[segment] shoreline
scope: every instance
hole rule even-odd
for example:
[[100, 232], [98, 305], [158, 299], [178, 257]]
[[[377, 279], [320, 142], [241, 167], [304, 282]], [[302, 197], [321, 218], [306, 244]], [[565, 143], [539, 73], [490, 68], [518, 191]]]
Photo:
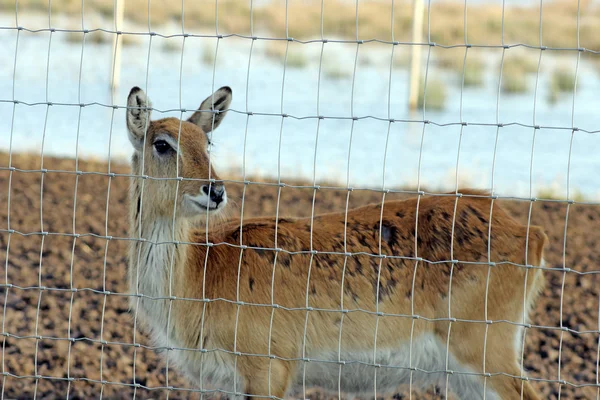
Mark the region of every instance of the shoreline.
[[[84, 155], [77, 158], [44, 154], [44, 167], [50, 173], [77, 175], [75, 166], [78, 162], [95, 168], [83, 170], [82, 175], [98, 175], [108, 177], [111, 173], [129, 178], [130, 172], [129, 157], [116, 157], [109, 160], [96, 156], [87, 157]], [[253, 185], [269, 187], [279, 185], [279, 178], [273, 174], [266, 174], [256, 171], [246, 174], [246, 179], [242, 178], [241, 166], [225, 169], [219, 169], [219, 174], [225, 183], [236, 185], [249, 181]], [[417, 195], [420, 191], [427, 195], [441, 194], [455, 192], [451, 181], [450, 185], [433, 187], [423, 186], [419, 189], [413, 185], [383, 188], [372, 186], [361, 186], [351, 185], [353, 191], [361, 192], [388, 193], [394, 193], [400, 195]], [[38, 173], [42, 170], [31, 167], [33, 160], [41, 160], [39, 153], [27, 152], [12, 152], [13, 165], [19, 173]], [[560, 194], [560, 190], [554, 185], [539, 187], [535, 193], [536, 201], [565, 202], [569, 201], [566, 197]], [[313, 188], [313, 184], [305, 177], [281, 174], [281, 182], [286, 186], [304, 190]], [[571, 188], [571, 203], [591, 206], [600, 205], [600, 197], [587, 196], [582, 193], [579, 188]], [[324, 190], [347, 190], [346, 184], [340, 179], [334, 179], [329, 181], [318, 180], [317, 184]], [[494, 193], [499, 199], [526, 202], [530, 201], [529, 197], [516, 195], [505, 195]], [[7, 151], [0, 149], [0, 161], [4, 160], [0, 166], [0, 172], [7, 172], [9, 155]], [[489, 190], [489, 188], [481, 187], [468, 181], [459, 182], [459, 189], [473, 188], [480, 190]], [[67, 165], [73, 166], [69, 169], [59, 170], [48, 168], [48, 164]], [[26, 164], [26, 168], [18, 166]]]

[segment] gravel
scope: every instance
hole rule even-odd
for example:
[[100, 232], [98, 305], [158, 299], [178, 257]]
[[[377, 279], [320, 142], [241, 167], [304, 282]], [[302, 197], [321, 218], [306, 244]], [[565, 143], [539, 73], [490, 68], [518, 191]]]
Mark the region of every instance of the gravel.
[[[7, 168], [0, 170], [0, 229], [7, 230], [10, 215], [10, 228], [22, 233], [45, 232], [50, 234], [19, 235], [0, 231], [0, 257], [1, 281], [15, 287], [1, 287], [2, 329], [5, 335], [2, 339], [2, 389], [5, 398], [51, 398], [67, 396], [74, 398], [166, 398], [200, 398], [184, 389], [192, 387], [175, 371], [169, 368], [168, 383], [174, 390], [166, 391], [166, 365], [160, 354], [143, 347], [150, 344], [143, 333], [135, 333], [133, 319], [128, 312], [128, 299], [118, 293], [127, 293], [126, 274], [127, 241], [102, 239], [91, 236], [75, 237], [55, 234], [89, 233], [117, 237], [127, 237], [127, 202], [129, 177], [75, 174], [76, 168], [85, 172], [108, 172], [108, 166], [102, 162], [65, 159], [44, 158], [43, 169], [64, 170], [72, 173], [12, 172], [12, 178]], [[598, 391], [597, 374], [600, 253], [599, 206], [545, 202], [502, 201], [512, 214], [526, 224], [531, 204], [531, 222], [544, 227], [551, 241], [546, 255], [548, 267], [571, 269], [546, 272], [547, 285], [532, 315], [531, 324], [546, 327], [528, 329], [526, 335], [525, 365], [536, 389], [546, 398], [583, 399], [595, 397]], [[277, 186], [248, 185], [244, 207], [245, 216], [274, 215], [277, 207]], [[310, 216], [313, 190], [284, 187], [281, 191], [279, 215], [293, 217]], [[344, 211], [346, 204], [347, 190], [317, 190], [315, 206], [316, 212]], [[381, 192], [356, 190], [350, 193], [350, 207], [381, 201]], [[38, 156], [12, 155], [12, 166], [22, 169], [41, 169], [41, 160]], [[243, 185], [228, 184], [228, 192], [234, 203], [232, 209], [240, 208]], [[413, 398], [443, 398], [433, 389], [425, 394], [416, 394]], [[129, 173], [128, 166], [111, 165], [111, 173]], [[331, 398], [318, 390], [310, 390], [310, 397], [315, 399]], [[9, 166], [9, 155], [0, 152], [0, 167]], [[390, 193], [385, 201], [403, 196]], [[110, 194], [107, 220], [107, 195], [110, 180]], [[409, 398], [405, 391], [394, 398]], [[133, 347], [134, 337], [141, 347]]]

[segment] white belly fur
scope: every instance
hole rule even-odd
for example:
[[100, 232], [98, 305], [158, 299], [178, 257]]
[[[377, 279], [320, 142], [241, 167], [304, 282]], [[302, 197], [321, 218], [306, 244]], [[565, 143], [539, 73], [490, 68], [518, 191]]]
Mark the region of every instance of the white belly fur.
[[[377, 362], [382, 367], [378, 368], [373, 367], [373, 352], [342, 352], [341, 360], [346, 360], [346, 364], [341, 367], [341, 375], [337, 351], [324, 352], [310, 357], [319, 360], [335, 361], [334, 363], [308, 362], [305, 369], [301, 363], [297, 379], [297, 386], [320, 387], [335, 392], [340, 391], [350, 394], [362, 394], [372, 396], [376, 390], [378, 394], [393, 393], [401, 385], [410, 385], [411, 374], [409, 362], [410, 345], [406, 344], [398, 349], [378, 349]], [[430, 371], [446, 371], [446, 345], [433, 335], [427, 334], [414, 340], [412, 348], [412, 366], [417, 369], [430, 372], [413, 371], [412, 384], [415, 389], [429, 388], [433, 385], [446, 387], [446, 373]], [[449, 389], [461, 399], [484, 399], [483, 379], [479, 376], [457, 373], [448, 376]], [[474, 373], [477, 372], [463, 365], [450, 355], [447, 369], [457, 372]], [[488, 388], [485, 397], [488, 400], [499, 400], [499, 396]], [[375, 388], [375, 374], [377, 386]]]
[[[376, 390], [379, 395], [395, 393], [399, 386], [410, 384], [409, 354], [410, 346], [408, 344], [396, 349], [379, 349], [377, 363], [382, 366], [378, 368], [373, 367], [373, 352], [343, 352], [341, 359], [346, 361], [340, 370], [337, 351], [322, 352], [310, 356], [314, 360], [304, 364], [300, 361], [295, 384], [296, 388], [308, 387], [319, 387], [331, 392], [342, 392], [348, 395], [362, 395], [373, 396]], [[220, 351], [209, 351], [203, 355], [197, 352], [176, 350], [170, 352], [169, 357], [185, 374], [195, 389], [215, 390], [229, 394], [244, 392], [244, 383], [239, 374], [234, 373], [232, 357]], [[446, 345], [433, 335], [427, 334], [414, 340], [412, 348], [412, 366], [418, 370], [413, 371], [412, 384], [413, 389], [427, 389], [434, 385], [444, 388], [446, 384], [446, 361]], [[461, 364], [451, 354], [448, 361], [448, 369], [456, 372], [448, 378], [449, 390], [460, 399], [484, 399], [483, 379], [473, 370]], [[485, 400], [499, 400], [499, 396], [488, 386], [485, 395]], [[295, 391], [302, 396], [302, 389]], [[375, 388], [375, 371], [377, 384]]]

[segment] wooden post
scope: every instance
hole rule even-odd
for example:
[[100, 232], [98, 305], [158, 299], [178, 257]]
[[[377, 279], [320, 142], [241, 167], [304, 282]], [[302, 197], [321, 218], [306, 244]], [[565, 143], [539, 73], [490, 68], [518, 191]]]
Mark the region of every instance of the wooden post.
[[420, 88], [421, 68], [421, 62], [422, 46], [417, 44], [423, 42], [423, 29], [424, 1], [422, 0], [413, 0], [413, 17], [412, 36], [411, 57], [409, 91], [409, 108], [413, 110], [417, 109]]
[[[113, 43], [113, 60], [111, 72], [111, 89], [114, 91], [119, 87], [120, 81], [121, 59], [122, 35], [117, 35], [117, 39]], [[115, 31], [119, 31], [123, 29], [124, 11], [124, 6], [125, 0], [115, 0], [115, 13], [114, 17], [115, 23]]]

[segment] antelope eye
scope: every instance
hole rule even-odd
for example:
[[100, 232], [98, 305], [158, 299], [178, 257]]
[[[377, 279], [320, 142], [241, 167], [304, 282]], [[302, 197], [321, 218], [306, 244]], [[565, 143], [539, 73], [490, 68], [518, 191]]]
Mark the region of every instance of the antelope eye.
[[165, 141], [163, 140], [159, 140], [153, 143], [154, 147], [159, 154], [164, 154], [171, 150], [171, 146]]

